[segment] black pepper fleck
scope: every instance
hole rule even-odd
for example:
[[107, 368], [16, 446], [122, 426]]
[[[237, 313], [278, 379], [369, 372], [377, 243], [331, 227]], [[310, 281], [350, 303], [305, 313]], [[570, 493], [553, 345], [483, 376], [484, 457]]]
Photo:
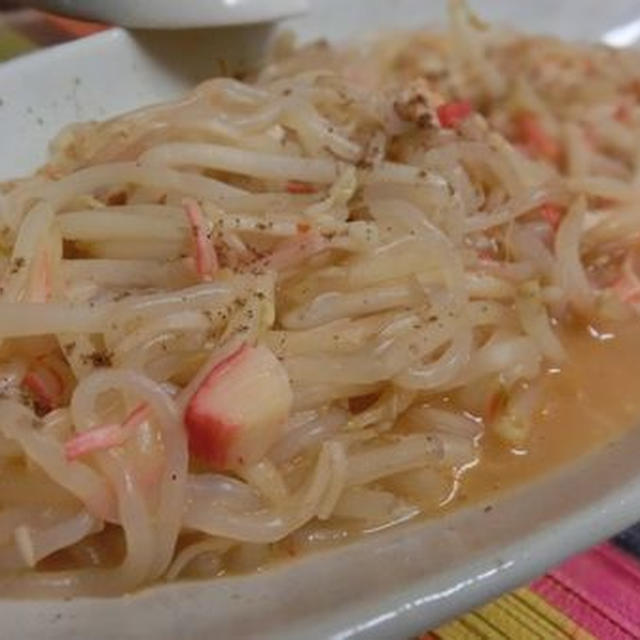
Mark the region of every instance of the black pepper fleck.
[[63, 347], [64, 353], [68, 356], [70, 356], [73, 352], [76, 346], [76, 342], [71, 342], [63, 345]]
[[95, 368], [111, 367], [113, 355], [111, 352], [104, 350], [96, 350], [88, 354], [83, 354], [81, 357], [82, 362], [85, 364], [91, 363]]
[[13, 262], [11, 269], [11, 273], [15, 273], [25, 266], [25, 258], [23, 257], [16, 257]]

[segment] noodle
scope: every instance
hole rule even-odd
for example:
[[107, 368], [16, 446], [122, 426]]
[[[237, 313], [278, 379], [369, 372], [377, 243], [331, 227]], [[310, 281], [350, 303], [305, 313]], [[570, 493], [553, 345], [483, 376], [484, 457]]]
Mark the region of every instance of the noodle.
[[10, 596], [117, 595], [163, 579], [261, 569], [290, 545], [310, 548], [410, 519], [450, 502], [465, 470], [482, 461], [487, 441], [507, 452], [525, 447], [544, 404], [544, 375], [570, 365], [572, 355], [563, 338], [569, 328], [631, 317], [640, 307], [640, 277], [635, 247], [640, 235], [638, 54], [524, 35], [480, 23], [461, 0], [451, 0], [448, 32], [391, 33], [343, 47], [306, 47], [279, 58], [245, 83], [223, 77], [206, 81], [181, 101], [138, 110], [109, 121], [70, 126], [54, 141], [50, 161], [36, 176], [2, 185], [0, 208], [0, 584]]

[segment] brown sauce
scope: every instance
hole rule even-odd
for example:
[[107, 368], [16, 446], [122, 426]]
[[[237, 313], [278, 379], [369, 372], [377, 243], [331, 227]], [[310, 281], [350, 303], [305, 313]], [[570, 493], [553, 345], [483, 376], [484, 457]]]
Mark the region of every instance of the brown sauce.
[[490, 493], [523, 483], [614, 440], [634, 425], [640, 426], [640, 323], [634, 322], [609, 332], [601, 331], [599, 340], [587, 330], [566, 331], [561, 337], [570, 357], [560, 372], [547, 374], [544, 406], [536, 418], [526, 448], [521, 451], [508, 450], [489, 430], [484, 437], [481, 456], [479, 463], [466, 471], [461, 479], [456, 504], [486, 498]]
[[[479, 459], [460, 474], [456, 482], [449, 476], [441, 476], [433, 494], [412, 502], [422, 509], [422, 518], [436, 518], [449, 511], [480, 501], [491, 503], [503, 491], [531, 481], [615, 440], [636, 424], [640, 429], [640, 322], [619, 325], [613, 331], [600, 331], [599, 336], [585, 328], [564, 330], [560, 336], [568, 354], [567, 362], [559, 369], [545, 373], [543, 403], [535, 419], [526, 447], [520, 450], [509, 449], [488, 427], [482, 438]], [[272, 562], [357, 540], [361, 535], [388, 529], [394, 522], [364, 528], [351, 521], [325, 525], [316, 520], [273, 547]]]

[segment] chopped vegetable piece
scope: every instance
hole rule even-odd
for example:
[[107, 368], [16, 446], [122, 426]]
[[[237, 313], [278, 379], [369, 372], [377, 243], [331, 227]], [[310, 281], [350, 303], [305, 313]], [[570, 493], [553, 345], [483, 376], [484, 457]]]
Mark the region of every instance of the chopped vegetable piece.
[[281, 434], [290, 411], [293, 398], [288, 377], [284, 368], [272, 352], [264, 346], [252, 347], [244, 345], [216, 364], [207, 375], [185, 408], [184, 419], [192, 454], [219, 470], [234, 469], [260, 460]]
[[491, 428], [497, 436], [510, 445], [521, 448], [526, 442], [532, 426], [534, 413], [539, 410], [541, 387], [537, 385], [521, 385], [520, 388], [504, 391], [504, 397], [500, 398], [499, 407], [491, 422]]

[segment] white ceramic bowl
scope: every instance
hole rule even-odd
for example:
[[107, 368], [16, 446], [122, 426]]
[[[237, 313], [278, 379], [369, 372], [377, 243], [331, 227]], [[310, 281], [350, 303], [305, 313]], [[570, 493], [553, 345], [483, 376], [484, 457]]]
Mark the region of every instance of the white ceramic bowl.
[[307, 0], [133, 0], [29, 0], [28, 4], [77, 18], [100, 21], [121, 26], [143, 28], [180, 28], [247, 24], [280, 18], [302, 12], [307, 9]]
[[[541, 574], [547, 567], [640, 519], [639, 428], [598, 452], [522, 488], [492, 499], [493, 511], [485, 514], [482, 503], [442, 518], [392, 530], [342, 548], [305, 557], [257, 575], [155, 587], [122, 599], [82, 599], [66, 602], [0, 602], [0, 638], [64, 640], [221, 639], [341, 640], [406, 638]], [[270, 37], [269, 26], [206, 33], [133, 35], [117, 29], [11, 62], [0, 69], [0, 177], [14, 176], [33, 168], [44, 159], [47, 140], [65, 123], [80, 119], [99, 118], [180, 93], [209, 73], [217, 56], [232, 53], [234, 59], [256, 60]], [[619, 43], [632, 39], [640, 8], [635, 0], [540, 0], [524, 3], [488, 1], [473, 3], [492, 18], [507, 19], [527, 28], [589, 38], [603, 37]], [[312, 14], [289, 22], [304, 38], [326, 35], [340, 39], [358, 31], [393, 25], [411, 25], [440, 17], [435, 4], [418, 0], [351, 0], [315, 0]]]

